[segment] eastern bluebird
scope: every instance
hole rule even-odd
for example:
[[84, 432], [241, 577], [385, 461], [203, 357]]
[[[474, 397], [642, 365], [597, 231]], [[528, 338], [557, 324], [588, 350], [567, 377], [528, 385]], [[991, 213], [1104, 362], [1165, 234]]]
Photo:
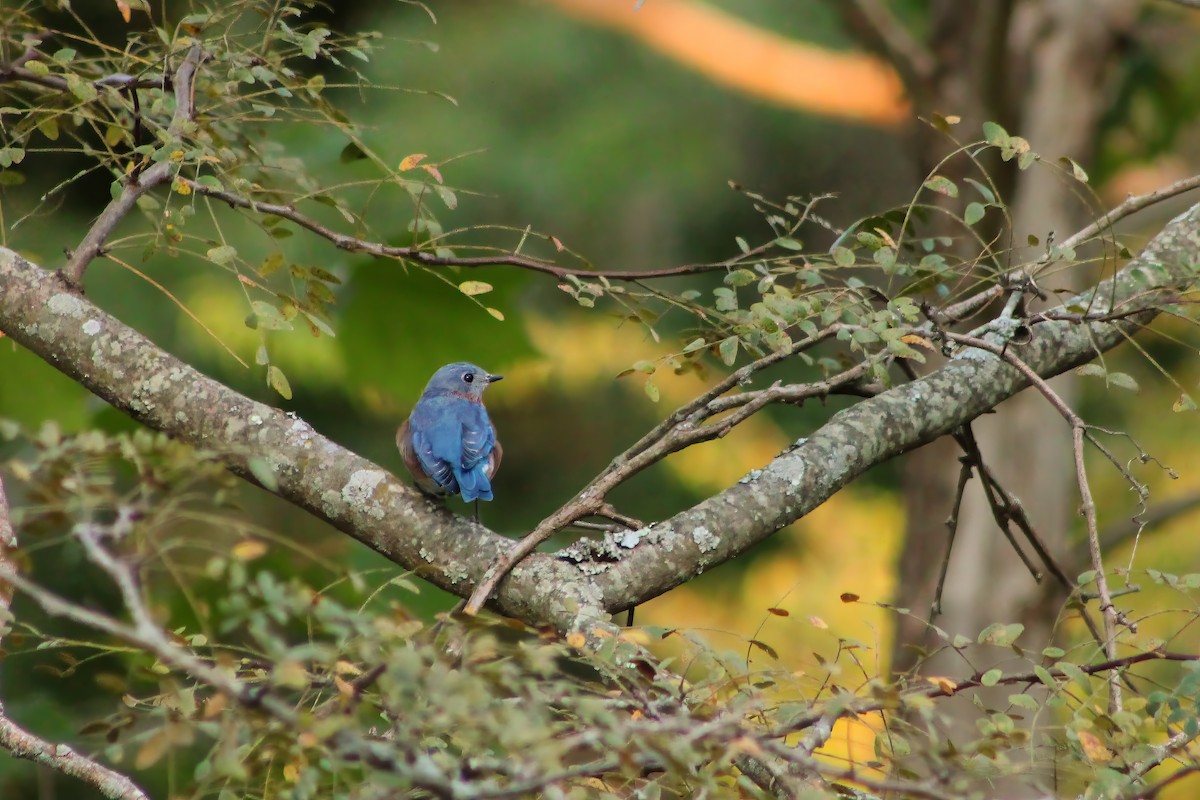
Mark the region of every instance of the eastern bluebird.
[[397, 431], [397, 444], [406, 466], [421, 489], [432, 494], [461, 494], [463, 501], [494, 499], [490, 482], [500, 463], [503, 451], [482, 401], [483, 392], [489, 384], [503, 379], [469, 363], [459, 362], [443, 366], [433, 375], [409, 417]]

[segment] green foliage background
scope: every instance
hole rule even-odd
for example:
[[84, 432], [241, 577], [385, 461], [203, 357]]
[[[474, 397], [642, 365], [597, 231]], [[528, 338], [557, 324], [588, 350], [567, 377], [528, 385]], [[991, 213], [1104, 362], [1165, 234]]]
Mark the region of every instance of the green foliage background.
[[[736, 95], [617, 34], [588, 27], [542, 4], [435, 3], [436, 26], [420, 8], [378, 0], [313, 11], [336, 29], [372, 28], [383, 34], [363, 74], [386, 89], [330, 88], [328, 94], [362, 129], [362, 143], [392, 166], [412, 154], [426, 154], [455, 193], [454, 206], [429, 198], [444, 229], [481, 228], [466, 237], [514, 247], [527, 230], [553, 236], [598, 266], [625, 269], [722, 260], [735, 252], [735, 236], [768, 235], [760, 215], [728, 179], [769, 197], [838, 192], [831, 214], [840, 224], [908, 200], [919, 179], [904, 135], [818, 119]], [[280, 242], [290, 261], [317, 266], [339, 278], [330, 315], [336, 338], [312, 338], [306, 329], [269, 334], [270, 358], [289, 378], [294, 400], [283, 400], [268, 388], [262, 366], [241, 367], [156, 287], [116, 264], [100, 261], [89, 270], [88, 296], [180, 356], [249, 395], [294, 410], [317, 429], [387, 467], [400, 469], [392, 434], [434, 368], [445, 362], [467, 359], [514, 378], [489, 394], [489, 407], [505, 440], [506, 460], [484, 520], [496, 530], [522, 534], [668, 409], [649, 403], [636, 383], [618, 380], [607, 362], [592, 364], [586, 324], [595, 319], [545, 277], [499, 268], [448, 274], [452, 281], [479, 279], [495, 286], [485, 303], [503, 312], [501, 323], [449, 284], [426, 272], [344, 253], [302, 232]], [[108, 177], [92, 174], [74, 181], [39, 207], [39, 196], [83, 167], [85, 156], [66, 151], [22, 172], [24, 184], [1, 186], [5, 243], [50, 266], [79, 239], [108, 196]], [[35, 429], [48, 420], [67, 432], [94, 427], [117, 433], [135, 427], [42, 362], [0, 339], [0, 415]], [[260, 338], [243, 323], [251, 309], [235, 280], [198, 258], [157, 255], [134, 265], [163, 286], [247, 362], [252, 362]], [[96, 701], [90, 686], [33, 669], [56, 661], [37, 652], [10, 653], [2, 672], [9, 712], [49, 737], [69, 738], [110, 700]], [[380, 559], [263, 493], [232, 486], [227, 491], [243, 517], [317, 552], [331, 572], [384, 570]], [[264, 120], [257, 125], [322, 182], [372, 181], [379, 176], [334, 127], [306, 122]], [[834, 18], [822, 4], [794, 5], [776, 0], [756, 4], [751, 18], [784, 34], [823, 44], [845, 44]], [[701, 498], [704, 485], [658, 467], [622, 498], [627, 512], [655, 518]], [[364, 205], [372, 237], [401, 245], [412, 241], [413, 204], [399, 192], [373, 194], [366, 184], [348, 193]], [[703, 578], [694, 591], [724, 599], [735, 584], [762, 609], [772, 601], [748, 589], [774, 547], [805, 553], [810, 546], [792, 536]], [[1178, 58], [1150, 71], [1131, 60], [1129, 97], [1144, 97], [1140, 118], [1168, 119], [1172, 131], [1187, 130], [1189, 119], [1148, 88], [1185, 71]], [[270, 242], [249, 224], [223, 223], [218, 235], [252, 263], [268, 256]], [[98, 37], [120, 36], [124, 24], [108, 2], [76, 3], [75, 10]], [[112, 605], [68, 548], [50, 550], [64, 560], [38, 564]], [[29, 766], [0, 759], [0, 794], [19, 798], [33, 782]], [[1137, 407], [1098, 394], [1088, 408], [1116, 426], [1138, 417]], [[568, 368], [549, 357], [529, 319], [540, 320], [576, 359]], [[792, 439], [823, 414], [821, 409], [791, 410], [772, 421]], [[885, 599], [890, 589], [877, 572], [846, 572], [869, 599]], [[425, 618], [450, 601], [427, 588], [403, 602]], [[282, 545], [259, 562], [285, 573], [304, 569]], [[1103, 168], [1146, 154], [1114, 137]], [[1170, 452], [1184, 452], [1174, 427], [1146, 433]], [[860, 521], [862, 529], [886, 520], [895, 545], [894, 499], [888, 509]], [[61, 12], [36, 10], [57, 28], [79, 25]], [[1154, 372], [1136, 363], [1125, 368], [1152, 385]], [[1195, 368], [1180, 364], [1181, 381], [1195, 386]], [[881, 493], [895, 489], [886, 471], [875, 478]], [[0, 447], [5, 458], [29, 454], [14, 444]], [[1188, 97], [1196, 90], [1182, 81], [1171, 89]], [[14, 227], [13, 219], [36, 206], [40, 210]], [[179, 16], [181, 3], [166, 3], [168, 16]], [[146, 223], [129, 220], [122, 234]]]

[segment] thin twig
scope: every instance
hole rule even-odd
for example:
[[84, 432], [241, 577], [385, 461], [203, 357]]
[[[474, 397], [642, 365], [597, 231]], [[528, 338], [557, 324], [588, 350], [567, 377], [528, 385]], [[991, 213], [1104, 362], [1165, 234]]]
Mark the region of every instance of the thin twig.
[[[58, 75], [37, 73], [22, 66], [27, 61], [15, 62], [5, 65], [0, 63], [0, 84], [17, 82], [37, 85], [57, 91], [64, 92], [70, 91], [70, 85], [66, 79]], [[110, 87], [118, 90], [160, 88], [166, 85], [167, 78], [163, 76], [137, 77], [123, 73], [115, 73], [91, 81], [92, 85], [97, 88]]]
[[[467, 614], [478, 613], [501, 580], [523, 559], [563, 527], [588, 516], [601, 515], [607, 494], [616, 486], [670, 454], [698, 443], [724, 437], [735, 427], [769, 404], [806, 395], [827, 394], [832, 387], [858, 381], [870, 367], [865, 361], [823, 382], [793, 386], [773, 386], [769, 389], [743, 395], [720, 402], [720, 397], [761, 370], [834, 335], [842, 326], [834, 325], [783, 350], [769, 354], [736, 371], [696, 399], [677, 410], [662, 423], [619, 456], [571, 500], [545, 519], [489, 568], [462, 609]], [[734, 412], [711, 424], [701, 424], [714, 415], [735, 407]]]
[[[8, 717], [2, 703], [0, 703], [0, 747], [18, 758], [26, 759], [90, 784], [110, 800], [149, 800], [149, 796], [128, 777], [76, 752], [68, 745], [51, 743], [25, 730]], [[16, 572], [16, 563], [12, 556], [18, 541], [12, 524], [2, 479], [0, 477], [0, 571]], [[0, 586], [0, 614], [9, 615], [14, 585], [8, 583]], [[1, 630], [6, 631], [11, 625], [6, 621]]]
[[[1110, 228], [1118, 221], [1150, 206], [1200, 187], [1200, 175], [1195, 175], [1177, 181], [1169, 185], [1141, 195], [1130, 196], [1109, 211], [1056, 246], [1056, 249], [1071, 248]], [[1030, 275], [1034, 276], [1042, 269], [1049, 265], [1048, 261], [1029, 269]], [[1200, 0], [1196, 0], [1199, 8]]]
[[950, 513], [945, 521], [948, 534], [946, 552], [939, 569], [939, 574], [930, 610], [929, 621], [931, 625], [942, 612], [942, 601], [945, 582], [958, 528], [958, 524], [961, 507], [967, 485], [973, 474], [972, 462], [970, 458], [964, 456], [959, 459], [960, 463], [960, 471], [955, 496]]
[[479, 267], [511, 266], [551, 275], [562, 280], [570, 276], [581, 278], [604, 278], [612, 280], [633, 281], [655, 278], [692, 275], [726, 269], [730, 266], [725, 262], [683, 265], [658, 269], [601, 271], [566, 267], [537, 258], [513, 253], [469, 257], [439, 256], [432, 252], [414, 247], [394, 246], [341, 233], [296, 210], [292, 205], [257, 201], [223, 189], [213, 188], [186, 178], [180, 178], [180, 182], [187, 185], [193, 192], [225, 202], [231, 206], [269, 215], [290, 221], [344, 250], [378, 257], [407, 260], [425, 266]]
[[[1084, 454], [1086, 426], [1082, 420], [1045, 380], [1013, 353], [1010, 348], [974, 337], [950, 333], [946, 336], [960, 344], [990, 352], [1017, 369], [1065, 419], [1071, 427], [1077, 484], [1081, 499], [1081, 510], [1085, 519], [1087, 535], [1105, 633], [1102, 645], [1107, 658], [1115, 658], [1117, 651], [1117, 632], [1120, 616], [1113, 602], [1105, 574], [1096, 521], [1096, 513], [1087, 476]], [[1122, 701], [1119, 674], [1113, 673], [1108, 676], [1109, 686], [1109, 713], [1121, 711]]]
[[[126, 181], [119, 195], [108, 204], [71, 254], [61, 272], [65, 279], [74, 286], [80, 286], [87, 266], [102, 252], [105, 240], [133, 208], [141, 196], [170, 180], [177, 167], [172, 159], [167, 158]], [[198, 45], [192, 45], [172, 79], [176, 108], [167, 132], [171, 138], [181, 138], [194, 118], [194, 82], [197, 69], [204, 54]]]
[[[1090, 676], [1125, 670], [1138, 664], [1157, 661], [1187, 663], [1200, 663], [1200, 654], [1160, 650], [1156, 649], [1139, 652], [1090, 664], [1077, 665], [1077, 669]], [[921, 696], [933, 699], [951, 696], [983, 686], [984, 673], [976, 673], [970, 677], [943, 682], [923, 682], [904, 692], [904, 696]], [[843, 708], [843, 716], [860, 716], [895, 709], [895, 696], [891, 695], [884, 699], [872, 696], [848, 702]], [[823, 716], [822, 709], [815, 710], [790, 720], [787, 724], [767, 733], [771, 738], [779, 738], [808, 729], [820, 722]], [[988, 685], [1018, 686], [1023, 685], [1034, 686], [1042, 683], [1042, 677], [1034, 671], [1001, 675], [993, 684], [990, 677]], [[1069, 681], [1075, 678], [1058, 667], [1044, 667], [1045, 671], [1053, 678]]]

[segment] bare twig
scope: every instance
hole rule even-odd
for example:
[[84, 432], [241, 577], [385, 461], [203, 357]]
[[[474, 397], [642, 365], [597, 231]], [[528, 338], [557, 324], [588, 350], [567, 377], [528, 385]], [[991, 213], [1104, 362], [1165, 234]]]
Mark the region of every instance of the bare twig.
[[[1147, 650], [1090, 664], [1077, 665], [1085, 675], [1094, 676], [1127, 669], [1138, 664], [1157, 661], [1187, 663], [1200, 662], [1200, 654], [1160, 650]], [[919, 683], [904, 694], [934, 698], [947, 697], [983, 686], [983, 673], [978, 673], [968, 678], [943, 682]], [[895, 709], [894, 695], [885, 699], [867, 697], [847, 703], [843, 709], [844, 716], [858, 716]], [[816, 709], [792, 720], [785, 725], [768, 733], [773, 738], [778, 738], [819, 725], [825, 714], [823, 709]], [[988, 685], [1018, 686], [1023, 685], [1033, 686], [1043, 683], [1037, 671], [1001, 675], [993, 684], [990, 677]], [[1046, 672], [1053, 678], [1068, 681], [1073, 680], [1072, 676], [1057, 667], [1045, 667]]]
[[[1102, 550], [1107, 551], [1120, 546], [1137, 537], [1144, 529], [1158, 526], [1170, 521], [1176, 517], [1191, 512], [1200, 506], [1200, 490], [1150, 507], [1149, 511], [1131, 518], [1117, 521], [1105, 527], [1100, 533], [1099, 537]], [[1087, 542], [1081, 542], [1077, 548], [1071, 552], [1071, 559], [1075, 562], [1086, 562], [1089, 558]]]
[[[1084, 461], [1085, 423], [1053, 389], [1046, 381], [1012, 352], [1010, 348], [974, 337], [948, 333], [948, 337], [960, 344], [990, 352], [1017, 369], [1065, 419], [1071, 427], [1077, 484], [1081, 499], [1081, 510], [1085, 520], [1091, 560], [1100, 601], [1100, 609], [1104, 625], [1103, 651], [1111, 659], [1117, 656], [1117, 632], [1120, 616], [1113, 602], [1105, 574], [1096, 521], [1096, 514]], [[1122, 701], [1119, 674], [1109, 673], [1109, 712], [1114, 713], [1122, 709]]]
[[[83, 781], [93, 786], [104, 796], [113, 800], [149, 800], [148, 796], [130, 778], [78, 753], [68, 745], [51, 743], [25, 730], [8, 717], [0, 702], [0, 747], [17, 757], [28, 760]], [[11, 554], [17, 542], [8, 507], [2, 479], [0, 479], [0, 570], [14, 574], [17, 566]], [[0, 586], [0, 616], [9, 616], [13, 587], [11, 582]], [[7, 620], [3, 622], [3, 630], [7, 630], [10, 624]]]
[[[678, 409], [663, 422], [619, 456], [570, 501], [544, 520], [530, 533], [524, 537], [499, 561], [491, 567], [472, 593], [463, 610], [469, 614], [477, 613], [506, 574], [558, 530], [584, 517], [603, 514], [606, 495], [619, 484], [665, 457], [689, 446], [721, 437], [769, 404], [831, 393], [833, 387], [858, 381], [869, 370], [869, 363], [865, 361], [826, 381], [792, 386], [775, 385], [768, 389], [725, 398], [721, 396], [763, 369], [835, 335], [842, 325], [834, 325], [793, 344], [790, 348], [769, 354], [736, 371], [690, 403]], [[728, 409], [737, 409], [714, 423], [702, 424], [709, 418]]]
[[[0, 84], [17, 82], [37, 85], [57, 91], [65, 92], [70, 91], [70, 85], [66, 79], [57, 75], [36, 73], [23, 66], [29, 59], [21, 61], [15, 61], [9, 64], [0, 64]], [[124, 73], [115, 73], [91, 81], [92, 85], [98, 88], [109, 87], [121, 90], [159, 88], [164, 87], [168, 78], [164, 76], [137, 77]]]
[[[1109, 228], [1118, 221], [1146, 208], [1168, 199], [1200, 187], [1200, 175], [1195, 175], [1175, 182], [1169, 185], [1141, 195], [1130, 196], [1100, 217], [1059, 244], [1058, 249], [1074, 247]], [[1043, 263], [1030, 268], [1029, 273], [1032, 277], [1049, 264]], [[1200, 7], [1200, 0], [1196, 0], [1196, 7]]]
[[633, 281], [655, 278], [691, 275], [727, 269], [730, 264], [726, 262], [684, 265], [657, 269], [603, 271], [565, 267], [542, 259], [512, 253], [467, 257], [439, 256], [432, 252], [414, 247], [394, 246], [341, 233], [298, 211], [292, 205], [257, 201], [226, 190], [213, 188], [186, 178], [180, 178], [193, 192], [225, 202], [233, 207], [241, 208], [288, 220], [326, 240], [343, 250], [386, 258], [408, 260], [424, 266], [435, 267], [443, 266], [466, 267], [512, 266], [546, 274], [561, 279], [571, 276], [582, 278], [604, 278], [612, 280]]
[[[115, 228], [133, 208], [140, 197], [149, 191], [169, 181], [176, 170], [176, 164], [170, 159], [164, 159], [138, 175], [129, 178], [116, 198], [112, 200], [92, 225], [80, 243], [70, 255], [62, 270], [62, 275], [71, 285], [80, 286], [87, 267], [102, 252], [105, 241]], [[172, 79], [176, 108], [167, 132], [172, 138], [180, 138], [194, 119], [194, 79], [203, 54], [198, 45], [192, 45]]]
[[942, 612], [942, 600], [945, 582], [957, 532], [960, 512], [965, 490], [973, 472], [972, 461], [969, 457], [963, 455], [960, 459], [960, 471], [954, 499], [951, 510], [945, 522], [948, 534], [946, 552], [940, 566], [938, 578], [931, 606], [929, 622], [932, 623]]

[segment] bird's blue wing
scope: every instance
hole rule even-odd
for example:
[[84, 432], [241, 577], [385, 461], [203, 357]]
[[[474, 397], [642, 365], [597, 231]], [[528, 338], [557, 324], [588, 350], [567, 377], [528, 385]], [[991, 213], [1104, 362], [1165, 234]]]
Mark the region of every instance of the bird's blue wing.
[[466, 403], [460, 418], [462, 422], [461, 437], [462, 456], [461, 461], [461, 469], [455, 472], [455, 476], [458, 481], [463, 499], [467, 501], [476, 499], [491, 500], [493, 496], [489, 478], [490, 458], [495, 446], [494, 429], [482, 404], [474, 403]]
[[[412, 437], [413, 447], [421, 467], [424, 471], [439, 487], [452, 494], [458, 492], [458, 488], [451, 463], [443, 458], [439, 457], [433, 444], [435, 436], [428, 435], [426, 431], [419, 429], [412, 431]], [[436, 434], [436, 429], [428, 433]]]
[[414, 412], [413, 441], [423, 468], [437, 483], [451, 493], [460, 493], [465, 501], [477, 499], [492, 500], [492, 491], [488, 477], [489, 460], [495, 445], [494, 429], [482, 405], [459, 397], [439, 396], [422, 401]]

